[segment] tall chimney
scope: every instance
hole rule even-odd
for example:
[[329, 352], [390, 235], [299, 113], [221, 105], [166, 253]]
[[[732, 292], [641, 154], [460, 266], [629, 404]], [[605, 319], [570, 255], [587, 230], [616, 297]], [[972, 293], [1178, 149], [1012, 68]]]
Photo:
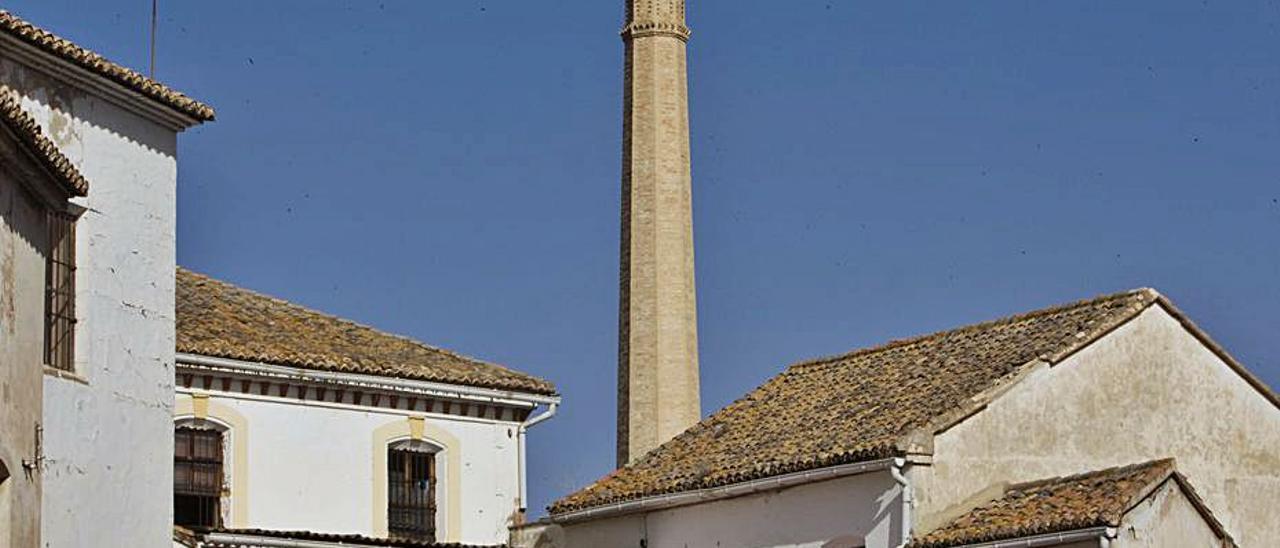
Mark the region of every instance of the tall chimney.
[[699, 380], [693, 247], [686, 44], [691, 32], [685, 24], [685, 0], [627, 0], [627, 22], [621, 34], [626, 47], [621, 222], [620, 303], [617, 459], [619, 467], [634, 461], [696, 423], [700, 416]]

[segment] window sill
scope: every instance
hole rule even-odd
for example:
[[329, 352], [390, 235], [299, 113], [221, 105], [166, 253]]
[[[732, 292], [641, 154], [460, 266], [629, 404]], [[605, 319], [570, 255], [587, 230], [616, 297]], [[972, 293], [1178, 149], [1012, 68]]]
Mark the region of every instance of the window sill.
[[89, 386], [89, 382], [87, 379], [72, 372], [66, 371], [46, 365], [43, 367], [45, 376], [51, 376]]

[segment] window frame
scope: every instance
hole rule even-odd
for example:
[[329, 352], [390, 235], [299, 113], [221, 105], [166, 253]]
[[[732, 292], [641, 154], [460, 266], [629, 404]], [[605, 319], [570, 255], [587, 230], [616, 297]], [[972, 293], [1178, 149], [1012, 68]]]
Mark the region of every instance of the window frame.
[[[223, 523], [224, 497], [227, 486], [225, 475], [227, 468], [227, 449], [225, 430], [204, 421], [196, 422], [178, 422], [174, 426], [174, 473], [173, 488], [175, 525], [202, 527], [221, 527]], [[199, 500], [193, 501], [198, 505], [199, 523], [180, 523], [178, 511], [179, 497], [192, 497]], [[186, 465], [190, 470], [186, 475], [191, 479], [182, 485], [188, 487], [180, 492], [179, 468]], [[200, 468], [205, 469], [206, 478], [212, 478], [213, 485], [201, 486], [202, 481], [194, 478]], [[198, 454], [197, 444], [200, 438], [204, 438], [206, 448], [215, 447], [215, 451]], [[188, 439], [186, 455], [182, 450], [184, 432]]]
[[45, 273], [45, 287], [43, 361], [46, 366], [61, 372], [75, 374], [75, 367], [76, 303], [76, 217], [69, 213], [49, 209], [46, 214], [47, 250]]
[[[386, 500], [387, 530], [389, 538], [431, 542], [436, 542], [438, 534], [439, 500], [437, 493], [440, 483], [440, 470], [438, 461], [442, 448], [420, 440], [403, 440], [387, 445], [385, 455], [387, 466], [387, 496]], [[422, 512], [418, 520], [403, 519], [414, 512]], [[414, 488], [415, 483], [426, 481], [425, 488]]]

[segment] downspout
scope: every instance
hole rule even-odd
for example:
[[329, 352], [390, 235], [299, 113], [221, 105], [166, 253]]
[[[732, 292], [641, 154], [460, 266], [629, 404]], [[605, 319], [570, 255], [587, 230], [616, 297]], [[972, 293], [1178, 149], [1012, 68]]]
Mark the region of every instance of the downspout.
[[905, 548], [910, 542], [911, 538], [912, 516], [911, 516], [914, 499], [910, 483], [908, 479], [903, 472], [907, 464], [906, 460], [902, 458], [895, 458], [890, 469], [891, 476], [901, 488], [902, 492], [902, 511], [901, 544], [896, 548]]
[[518, 509], [522, 518], [526, 512], [528, 502], [527, 487], [527, 472], [526, 463], [527, 459], [526, 440], [526, 432], [530, 428], [553, 417], [558, 409], [558, 402], [548, 404], [547, 410], [535, 416], [530, 417], [524, 422], [519, 425], [517, 435], [519, 496]]

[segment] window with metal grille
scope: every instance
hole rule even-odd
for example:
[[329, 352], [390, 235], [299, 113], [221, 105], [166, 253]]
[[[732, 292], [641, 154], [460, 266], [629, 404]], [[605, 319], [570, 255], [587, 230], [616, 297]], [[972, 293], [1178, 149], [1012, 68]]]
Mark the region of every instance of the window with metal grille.
[[75, 253], [75, 219], [63, 213], [50, 211], [47, 216], [49, 251], [46, 266], [45, 323], [45, 364], [64, 371], [72, 371], [74, 355], [75, 309], [75, 288], [74, 283], [76, 266]]
[[436, 503], [435, 496], [436, 474], [434, 453], [408, 444], [388, 448], [388, 528], [390, 537], [435, 542]]
[[223, 444], [222, 433], [216, 430], [180, 426], [175, 429], [174, 490], [174, 523], [178, 525], [202, 527], [220, 527], [220, 501], [223, 489]]

